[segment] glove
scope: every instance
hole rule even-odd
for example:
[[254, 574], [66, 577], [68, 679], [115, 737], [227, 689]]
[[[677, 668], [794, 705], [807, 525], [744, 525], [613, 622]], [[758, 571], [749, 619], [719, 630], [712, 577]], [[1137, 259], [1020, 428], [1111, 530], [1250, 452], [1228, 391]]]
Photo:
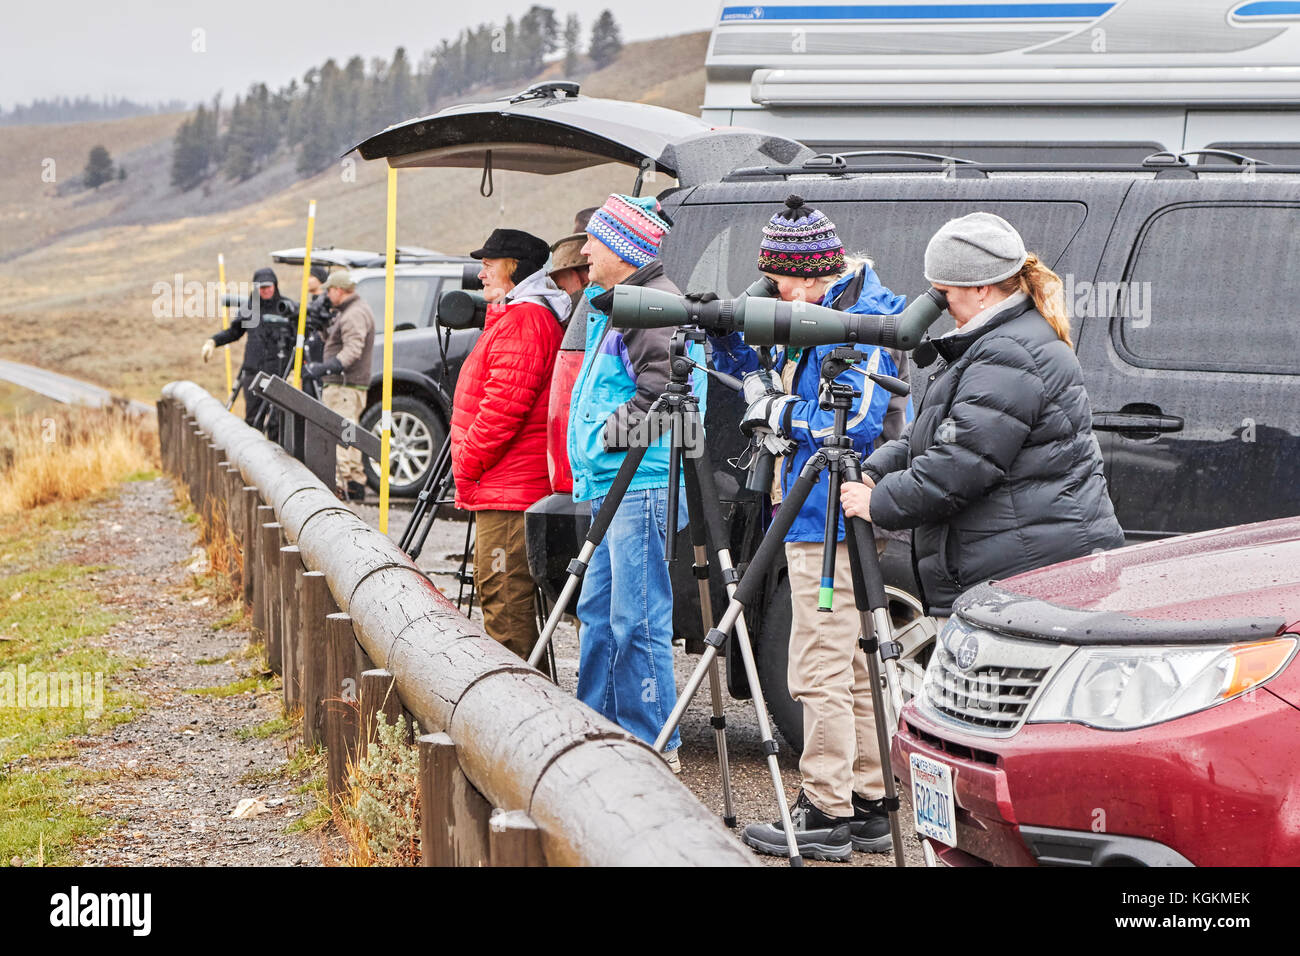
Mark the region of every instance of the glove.
[[791, 440], [769, 432], [755, 432], [762, 435], [761, 443], [764, 451], [768, 452], [778, 457], [782, 457], [791, 453], [795, 450], [796, 444]]
[[688, 293], [683, 296], [686, 300], [694, 303], [703, 304], [718, 300], [719, 296], [713, 292], [694, 292]]
[[778, 396], [784, 394], [784, 389], [777, 374], [773, 370], [760, 369], [746, 374], [743, 379], [742, 394], [747, 404], [751, 404], [765, 396]]
[[212, 355], [216, 346], [214, 340], [208, 339], [203, 344], [201, 353], [203, 362], [208, 362]]
[[740, 424], [741, 431], [747, 435], [752, 435], [756, 430], [767, 429], [774, 435], [786, 437], [782, 427], [782, 420], [787, 406], [797, 401], [794, 396], [782, 394], [777, 396], [766, 395], [751, 403], [747, 408]]
[[343, 370], [342, 364], [337, 357], [335, 357], [323, 362], [307, 362], [304, 371], [308, 378], [319, 379], [330, 374], [340, 374]]

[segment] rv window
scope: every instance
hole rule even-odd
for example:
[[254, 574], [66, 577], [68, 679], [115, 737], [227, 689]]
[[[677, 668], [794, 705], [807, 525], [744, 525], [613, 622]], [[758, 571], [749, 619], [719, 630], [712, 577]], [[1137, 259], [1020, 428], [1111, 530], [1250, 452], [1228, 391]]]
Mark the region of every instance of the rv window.
[[[433, 304], [436, 300], [440, 279], [432, 276], [395, 276], [394, 326], [409, 325], [420, 328], [429, 326]], [[370, 307], [375, 317], [377, 332], [382, 334], [385, 302], [383, 276], [372, 276], [359, 281], [356, 291]]]
[[[865, 253], [872, 261], [880, 280], [893, 291], [913, 297], [928, 286], [923, 274], [924, 252], [929, 239], [946, 221], [981, 209], [1004, 217], [1020, 231], [1028, 247], [1049, 264], [1055, 264], [1087, 214], [1084, 204], [1067, 202], [967, 201], [898, 201], [812, 202], [832, 219], [849, 253]], [[677, 222], [664, 243], [663, 257], [670, 277], [685, 291], [715, 291], [724, 296], [738, 295], [757, 275], [757, 257], [763, 227], [780, 203], [688, 206], [674, 212]], [[950, 317], [943, 317], [932, 331], [935, 336], [953, 327]]]
[[1209, 204], [1169, 207], [1152, 217], [1139, 235], [1125, 282], [1110, 292], [1112, 334], [1119, 353], [1134, 364], [1149, 367], [1278, 373], [1300, 372], [1300, 322], [1292, 306], [1300, 290], [1300, 207], [1284, 205], [1254, 206]]

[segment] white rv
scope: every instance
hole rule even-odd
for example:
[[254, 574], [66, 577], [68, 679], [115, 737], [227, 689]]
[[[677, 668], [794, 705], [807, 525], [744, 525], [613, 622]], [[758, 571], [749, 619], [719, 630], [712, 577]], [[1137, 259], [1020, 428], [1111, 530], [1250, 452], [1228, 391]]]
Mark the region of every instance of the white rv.
[[1061, 161], [1134, 162], [1155, 151], [1232, 150], [1263, 160], [1300, 162], [1300, 0], [1009, 0], [929, 0], [925, 2], [839, 3], [828, 0], [785, 0], [777, 6], [738, 5], [724, 1], [709, 45], [703, 118], [713, 124], [751, 127], [796, 139], [818, 149], [906, 149], [958, 155], [987, 162], [1010, 162], [1052, 154]]

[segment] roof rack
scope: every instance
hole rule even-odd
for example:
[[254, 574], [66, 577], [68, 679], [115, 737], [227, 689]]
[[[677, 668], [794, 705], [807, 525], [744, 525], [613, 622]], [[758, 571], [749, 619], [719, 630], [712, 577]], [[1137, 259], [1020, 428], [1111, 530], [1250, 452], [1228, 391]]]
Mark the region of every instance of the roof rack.
[[[798, 165], [774, 165], [737, 168], [723, 177], [723, 181], [787, 179], [791, 177], [820, 174], [832, 176], [875, 173], [944, 172], [952, 178], [987, 178], [988, 173], [1040, 172], [1081, 173], [1133, 173], [1154, 172], [1157, 179], [1197, 179], [1201, 173], [1213, 173], [1217, 171], [1212, 165], [1188, 163], [1187, 157], [1209, 155], [1232, 159], [1237, 166], [1279, 173], [1300, 173], [1300, 166], [1277, 165], [1227, 150], [1207, 149], [1181, 152], [1161, 151], [1146, 156], [1141, 163], [1063, 163], [1041, 162], [987, 163], [963, 158], [916, 152], [884, 150], [819, 154]], [[926, 160], [922, 162], [899, 164], [851, 164], [847, 159], [860, 156], [895, 156]]]

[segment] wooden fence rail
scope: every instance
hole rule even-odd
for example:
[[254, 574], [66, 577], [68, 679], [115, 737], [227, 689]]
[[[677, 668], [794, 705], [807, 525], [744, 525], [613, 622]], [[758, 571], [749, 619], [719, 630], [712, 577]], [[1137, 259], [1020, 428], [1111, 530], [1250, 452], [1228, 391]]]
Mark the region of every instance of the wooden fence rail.
[[392, 540], [371, 528], [331, 493], [307, 468], [224, 409], [223, 404], [191, 381], [168, 383], [157, 406], [164, 468], [189, 494], [197, 513], [225, 518], [243, 554], [240, 584], [274, 669], [283, 676], [286, 707], [302, 707], [304, 743], [327, 746], [331, 795], [337, 797], [346, 785], [345, 762], [372, 741], [376, 713], [403, 717], [419, 728], [422, 845], [425, 865], [756, 865], [752, 857], [674, 776], [650, 748], [562, 691], [464, 617]]

